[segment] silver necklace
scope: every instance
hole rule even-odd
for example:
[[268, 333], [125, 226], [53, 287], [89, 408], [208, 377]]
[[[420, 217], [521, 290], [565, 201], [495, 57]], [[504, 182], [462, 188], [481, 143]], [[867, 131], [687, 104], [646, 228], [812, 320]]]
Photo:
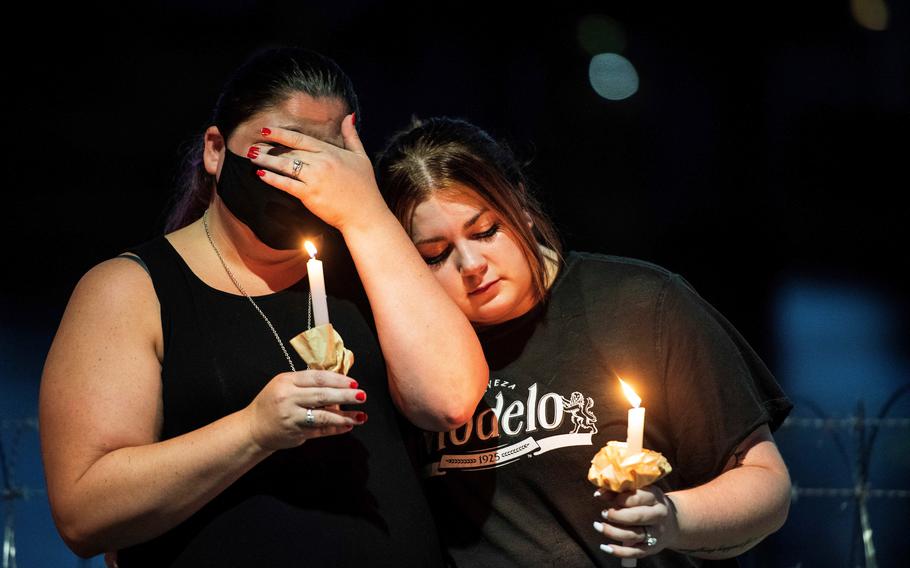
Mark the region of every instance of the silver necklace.
[[[210, 244], [230, 279], [241, 294], [246, 297], [265, 322], [278, 344], [292, 371], [297, 371], [281, 339], [271, 322], [249, 294], [244, 289], [229, 268], [215, 244], [210, 231], [208, 223], [208, 209], [206, 209], [202, 219], [206, 235]], [[307, 326], [309, 329], [312, 315], [312, 304], [310, 300], [308, 291], [308, 307]]]

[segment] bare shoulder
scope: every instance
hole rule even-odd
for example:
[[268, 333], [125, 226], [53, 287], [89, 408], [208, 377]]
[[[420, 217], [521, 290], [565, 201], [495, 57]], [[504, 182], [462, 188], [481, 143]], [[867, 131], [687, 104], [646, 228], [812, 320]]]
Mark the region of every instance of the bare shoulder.
[[118, 321], [131, 321], [130, 330], [122, 329], [129, 334], [144, 334], [146, 339], [157, 343], [155, 335], [160, 335], [160, 308], [152, 281], [142, 264], [132, 259], [119, 257], [107, 260], [90, 269], [78, 282], [67, 306], [61, 326], [61, 332], [66, 325], [77, 322], [80, 327], [116, 325]]
[[151, 278], [141, 265], [134, 260], [123, 258], [115, 258], [103, 262], [90, 269], [78, 282], [70, 298], [54, 339], [46, 364], [45, 373], [59, 363], [58, 359], [62, 357], [67, 363], [66, 368], [97, 350], [109, 351], [115, 345], [120, 353], [145, 352], [154, 356], [156, 352], [156, 344], [160, 342], [160, 309]]
[[123, 253], [133, 258], [116, 257], [102, 262], [90, 269], [80, 280], [72, 297], [81, 299], [81, 294], [90, 293], [99, 293], [110, 294], [116, 297], [119, 293], [130, 294], [137, 294], [150, 293], [154, 297], [154, 289], [149, 275], [139, 261], [139, 257], [132, 253]]

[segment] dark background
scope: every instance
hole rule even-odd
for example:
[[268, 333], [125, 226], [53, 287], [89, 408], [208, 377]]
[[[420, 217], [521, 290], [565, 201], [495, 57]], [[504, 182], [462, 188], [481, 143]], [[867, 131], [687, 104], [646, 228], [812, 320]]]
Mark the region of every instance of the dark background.
[[[798, 404], [794, 417], [831, 418], [878, 414], [890, 396], [908, 385], [906, 276], [908, 132], [910, 128], [910, 4], [867, 0], [745, 2], [714, 6], [653, 2], [562, 2], [548, 9], [532, 9], [528, 3], [253, 2], [126, 2], [101, 10], [21, 5], [24, 15], [4, 21], [4, 278], [0, 279], [3, 366], [0, 411], [7, 454], [18, 447], [18, 461], [7, 460], [4, 483], [37, 490], [30, 500], [15, 502], [19, 566], [74, 564], [48, 522], [34, 426], [20, 420], [35, 416], [40, 367], [72, 287], [89, 267], [159, 233], [184, 149], [203, 129], [223, 80], [253, 49], [276, 44], [304, 44], [336, 59], [353, 79], [363, 107], [357, 123], [371, 155], [412, 116], [451, 115], [471, 120], [508, 142], [522, 158], [570, 248], [645, 258], [682, 274], [748, 338]], [[742, 562], [757, 565], [853, 566], [863, 564], [855, 500], [847, 496], [810, 497], [797, 495], [788, 525]], [[861, 439], [869, 433], [848, 422], [789, 423], [777, 436], [798, 487], [853, 488]], [[871, 486], [905, 490], [910, 462], [906, 422], [885, 422], [872, 453]], [[596, 52], [619, 52], [636, 67], [641, 86], [629, 99], [614, 102], [597, 96], [588, 79], [588, 62]], [[909, 546], [893, 536], [907, 517], [909, 499], [896, 493], [869, 500], [880, 565], [893, 565]], [[886, 30], [863, 28], [856, 8], [882, 5], [889, 9]], [[891, 417], [910, 417], [906, 396], [889, 409]]]

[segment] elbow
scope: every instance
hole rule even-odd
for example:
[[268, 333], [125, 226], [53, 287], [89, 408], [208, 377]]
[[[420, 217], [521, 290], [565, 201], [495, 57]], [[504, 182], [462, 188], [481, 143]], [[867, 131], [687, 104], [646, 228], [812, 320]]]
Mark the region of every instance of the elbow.
[[455, 408], [451, 408], [442, 418], [440, 423], [443, 427], [440, 431], [449, 431], [461, 427], [472, 419], [474, 410], [476, 405], [470, 407], [462, 405], [462, 406]]
[[762, 525], [761, 540], [781, 529], [784, 525], [788, 517], [792, 494], [791, 481], [788, 473], [785, 467], [774, 472], [775, 485], [768, 488], [767, 494], [773, 504]]
[[82, 558], [88, 558], [107, 551], [101, 540], [100, 532], [90, 524], [89, 516], [75, 504], [64, 504], [52, 494], [49, 495], [53, 521], [63, 541], [72, 552]]
[[771, 534], [782, 528], [788, 517], [792, 494], [792, 487], [790, 478], [786, 468], [781, 473], [779, 493], [779, 504], [776, 510], [771, 527], [767, 534]]
[[449, 384], [474, 385], [469, 388], [462, 388], [459, 392], [454, 389], [450, 390], [443, 397], [438, 397], [432, 405], [432, 410], [428, 412], [427, 424], [418, 424], [424, 429], [439, 432], [452, 430], [460, 427], [471, 421], [486, 389], [488, 376], [485, 373], [480, 381], [477, 375], [454, 380]]
[[65, 522], [61, 520], [55, 514], [55, 523], [63, 541], [72, 552], [81, 558], [86, 559], [106, 551], [103, 548], [93, 537], [86, 527], [82, 526], [77, 522]]
[[449, 404], [444, 408], [440, 409], [435, 412], [429, 413], [421, 419], [415, 420], [415, 424], [425, 430], [436, 432], [447, 432], [460, 427], [472, 419], [474, 407], [469, 407], [462, 405]]
[[475, 388], [465, 389], [461, 396], [450, 396], [444, 403], [440, 417], [440, 431], [446, 431], [458, 428], [471, 421], [486, 390], [489, 376], [485, 362], [481, 373], [479, 372], [469, 377], [463, 377], [464, 384], [472, 384]]

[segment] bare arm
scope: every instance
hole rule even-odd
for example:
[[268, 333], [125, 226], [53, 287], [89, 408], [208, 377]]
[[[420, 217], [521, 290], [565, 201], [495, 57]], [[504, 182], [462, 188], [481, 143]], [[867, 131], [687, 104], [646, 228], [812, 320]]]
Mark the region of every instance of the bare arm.
[[[613, 554], [620, 557], [639, 558], [670, 548], [699, 558], [718, 559], [734, 557], [744, 552], [781, 527], [786, 519], [790, 498], [790, 482], [788, 473], [767, 426], [763, 425], [752, 433], [737, 449], [724, 472], [713, 480], [698, 487], [664, 494], [659, 489], [649, 487], [632, 494], [621, 494], [612, 498], [603, 527], [604, 534], [620, 543], [636, 543], [632, 547], [621, 544], [610, 545]], [[658, 545], [649, 548], [643, 545], [645, 526], [651, 535], [657, 537]]]
[[438, 283], [395, 217], [386, 208], [387, 214], [375, 221], [369, 231], [348, 230], [345, 236], [371, 304], [383, 353], [387, 362], [391, 394], [396, 405], [416, 425], [427, 430], [446, 431], [461, 425], [470, 419], [487, 385], [488, 371], [481, 347], [472, 327], [464, 315]]
[[781, 527], [786, 520], [790, 501], [790, 479], [785, 465], [767, 425], [763, 425], [738, 447], [725, 471], [711, 482], [696, 488], [667, 494], [676, 506], [679, 533], [673, 545], [674, 549], [697, 557], [711, 559], [729, 558], [741, 554]]
[[308, 208], [341, 231], [350, 250], [372, 308], [382, 350], [388, 365], [391, 394], [396, 405], [414, 424], [428, 430], [444, 431], [461, 425], [470, 418], [484, 392], [488, 379], [488, 370], [481, 346], [470, 323], [437, 282], [402, 227], [383, 201], [376, 184], [373, 170], [349, 115], [342, 122], [345, 150], [303, 134], [271, 126], [270, 140], [292, 148], [305, 158], [306, 166], [295, 179], [274, 172], [287, 172], [290, 164], [289, 154], [277, 157], [262, 153], [252, 161], [267, 167], [263, 180], [300, 198]]
[[[275, 449], [301, 444], [306, 437], [350, 430], [351, 418], [320, 412], [323, 422], [339, 425], [307, 430], [276, 422], [273, 412], [276, 393], [286, 393], [291, 398], [311, 391], [296, 387], [312, 377], [312, 372], [278, 375], [250, 406], [195, 431], [166, 441], [159, 441], [162, 413], [159, 354], [161, 348], [159, 307], [151, 282], [142, 269], [129, 260], [110, 260], [92, 269], [77, 285], [54, 340], [45, 365], [39, 401], [41, 443], [53, 517], [65, 541], [78, 555], [88, 556], [146, 541], [179, 524]], [[355, 390], [346, 388], [351, 400], [337, 400], [345, 405], [353, 402]], [[327, 373], [321, 380], [331, 381], [334, 374]]]

